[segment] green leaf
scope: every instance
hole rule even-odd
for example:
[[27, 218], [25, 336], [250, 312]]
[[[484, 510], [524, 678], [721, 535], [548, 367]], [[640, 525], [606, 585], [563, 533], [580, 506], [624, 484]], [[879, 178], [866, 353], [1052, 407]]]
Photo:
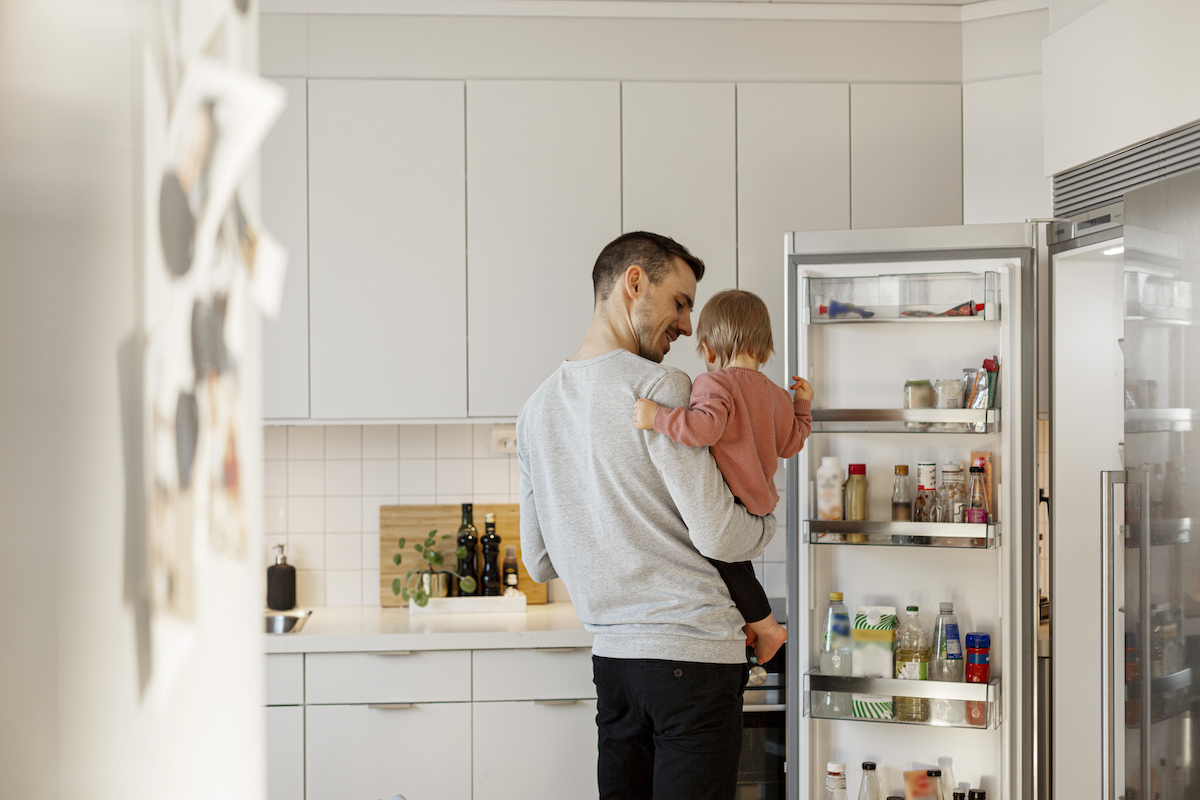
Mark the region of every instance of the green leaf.
[[391, 586], [393, 594], [401, 594], [401, 582], [399, 578], [395, 578], [397, 579], [393, 579]]
[[404, 548], [406, 543], [406, 539], [401, 537], [398, 541], [398, 545], [400, 549]]
[[451, 535], [449, 534], [445, 534], [440, 537], [443, 539], [447, 539], [451, 538]]
[[445, 562], [443, 557], [440, 553], [434, 552], [430, 562], [436, 565], [441, 565]]
[[467, 556], [467, 550], [465, 546], [460, 546], [455, 550], [455, 554], [457, 558], [461, 559], [465, 559]]
[[461, 591], [467, 594], [470, 594], [474, 592], [477, 584], [476, 579], [469, 577], [464, 577], [460, 579], [460, 587]]
[[401, 590], [400, 595], [403, 599], [407, 601], [410, 596], [410, 591], [407, 587]]
[[432, 547], [436, 545], [436, 541], [433, 537], [426, 539], [425, 543], [425, 547]]
[[393, 555], [393, 563], [396, 565], [400, 565], [402, 561], [402, 556], [398, 553]]
[[418, 606], [423, 607], [427, 605], [430, 596], [422, 590], [418, 590], [415, 594], [415, 601]]
[[436, 529], [429, 531], [430, 532], [426, 535], [430, 537], [431, 537], [435, 535], [437, 533]]
[[426, 549], [420, 544], [416, 544], [415, 546], [414, 544], [414, 549], [418, 552], [422, 552]]

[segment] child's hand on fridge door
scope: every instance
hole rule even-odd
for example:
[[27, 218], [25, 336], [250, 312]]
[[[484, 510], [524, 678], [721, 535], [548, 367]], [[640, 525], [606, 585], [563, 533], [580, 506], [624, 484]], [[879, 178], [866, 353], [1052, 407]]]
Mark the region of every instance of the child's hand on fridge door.
[[796, 399], [811, 401], [815, 393], [811, 384], [803, 378], [798, 376], [793, 376], [793, 382], [790, 388], [794, 391]]

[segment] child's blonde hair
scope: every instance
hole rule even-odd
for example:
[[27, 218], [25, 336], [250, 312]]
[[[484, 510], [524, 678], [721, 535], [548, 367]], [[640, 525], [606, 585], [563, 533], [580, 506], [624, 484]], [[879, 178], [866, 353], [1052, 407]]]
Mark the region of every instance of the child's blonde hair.
[[700, 314], [697, 326], [698, 343], [707, 344], [716, 356], [716, 362], [719, 367], [727, 366], [736, 356], [745, 353], [756, 359], [760, 363], [765, 363], [774, 351], [770, 319], [768, 309], [761, 298], [751, 292], [740, 290], [726, 290], [716, 294], [706, 303]]

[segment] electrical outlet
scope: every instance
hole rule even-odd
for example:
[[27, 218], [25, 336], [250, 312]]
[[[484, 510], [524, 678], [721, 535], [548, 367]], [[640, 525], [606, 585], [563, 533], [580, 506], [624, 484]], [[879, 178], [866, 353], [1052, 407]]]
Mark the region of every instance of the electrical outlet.
[[494, 424], [492, 427], [492, 443], [491, 450], [493, 454], [516, 454], [516, 428], [515, 424]]

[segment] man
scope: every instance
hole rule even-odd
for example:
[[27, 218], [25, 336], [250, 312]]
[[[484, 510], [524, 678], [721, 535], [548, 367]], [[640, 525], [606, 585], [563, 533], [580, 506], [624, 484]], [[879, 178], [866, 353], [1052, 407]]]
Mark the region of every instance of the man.
[[595, 311], [582, 345], [534, 394], [519, 413], [517, 437], [520, 474], [522, 551], [530, 575], [538, 582], [561, 576], [584, 626], [595, 634], [593, 650], [599, 736], [598, 780], [601, 800], [732, 800], [742, 739], [741, 700], [747, 672], [743, 622], [710, 558], [728, 562], [746, 561], [760, 554], [775, 532], [774, 516], [754, 517], [734, 500], [707, 448], [690, 448], [632, 426], [634, 400], [643, 396], [669, 408], [688, 404], [691, 382], [685, 373], [659, 363], [678, 337], [692, 334], [690, 316], [704, 263], [675, 241], [649, 232], [624, 233], [604, 248], [593, 269]]

